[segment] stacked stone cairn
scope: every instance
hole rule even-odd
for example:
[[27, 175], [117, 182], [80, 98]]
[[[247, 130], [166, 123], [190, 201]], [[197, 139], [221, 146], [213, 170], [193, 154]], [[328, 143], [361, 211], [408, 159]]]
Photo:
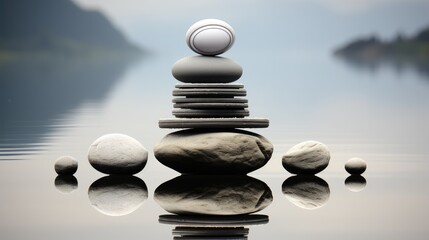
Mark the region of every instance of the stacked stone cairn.
[[262, 118], [249, 118], [248, 102], [243, 84], [233, 83], [242, 76], [242, 67], [235, 60], [217, 56], [229, 50], [235, 39], [235, 33], [231, 26], [223, 21], [215, 19], [204, 19], [191, 26], [186, 35], [186, 40], [189, 47], [200, 55], [182, 58], [173, 65], [172, 74], [180, 82], [173, 91], [173, 114], [175, 118], [161, 119], [159, 123], [159, 128], [181, 128], [186, 129], [171, 133], [164, 137], [154, 150], [155, 157], [166, 166], [184, 174], [245, 174], [258, 169], [265, 165], [271, 157], [273, 150], [273, 145], [264, 137], [255, 133], [237, 129], [241, 128], [265, 128], [269, 126], [269, 120]]

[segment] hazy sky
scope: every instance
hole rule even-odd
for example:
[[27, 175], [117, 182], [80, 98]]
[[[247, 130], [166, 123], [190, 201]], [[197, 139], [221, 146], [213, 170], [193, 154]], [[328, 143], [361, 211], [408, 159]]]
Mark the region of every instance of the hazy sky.
[[86, 9], [98, 9], [105, 13], [133, 41], [148, 48], [158, 50], [171, 47], [171, 40], [175, 38], [182, 38], [189, 26], [195, 21], [205, 18], [219, 18], [227, 21], [237, 30], [237, 38], [242, 40], [241, 44], [248, 43], [251, 48], [262, 48], [268, 44], [274, 44], [275, 48], [289, 49], [287, 51], [329, 51], [345, 42], [356, 37], [376, 33], [384, 38], [392, 38], [398, 31], [408, 34], [413, 34], [423, 27], [429, 25], [429, 0], [273, 0], [269, 1], [243, 0], [230, 1], [226, 0], [160, 0], [156, 1], [140, 0], [73, 0]]

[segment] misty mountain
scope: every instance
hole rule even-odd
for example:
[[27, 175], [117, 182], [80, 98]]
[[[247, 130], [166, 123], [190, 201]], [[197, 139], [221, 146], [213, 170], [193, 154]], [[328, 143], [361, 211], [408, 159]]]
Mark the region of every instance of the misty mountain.
[[392, 66], [399, 71], [408, 67], [414, 68], [424, 75], [429, 77], [429, 27], [426, 27], [413, 36], [409, 37], [398, 34], [395, 39], [384, 41], [375, 36], [371, 36], [364, 38], [360, 38], [352, 41], [334, 51], [335, 56], [356, 67], [370, 69], [372, 70], [384, 65]]
[[102, 14], [96, 11], [90, 11], [82, 9], [69, 0], [0, 0], [0, 51], [17, 52], [40, 52], [40, 51], [68, 53], [77, 53], [109, 51], [116, 51], [134, 53], [142, 52], [138, 47], [130, 43], [118, 29]]
[[384, 58], [411, 59], [429, 60], [429, 26], [419, 32], [414, 36], [409, 38], [400, 34], [395, 39], [388, 41], [383, 41], [375, 36], [371, 36], [366, 38], [362, 38], [354, 40], [335, 51], [335, 54], [339, 56], [355, 58], [360, 58], [363, 60], [372, 60]]

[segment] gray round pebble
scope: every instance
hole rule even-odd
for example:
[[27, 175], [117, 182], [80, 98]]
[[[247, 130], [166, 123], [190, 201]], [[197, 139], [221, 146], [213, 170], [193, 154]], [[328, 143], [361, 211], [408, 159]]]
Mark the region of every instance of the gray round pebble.
[[241, 65], [231, 59], [220, 57], [196, 56], [191, 57], [186, 57], [179, 60], [173, 65], [172, 69], [172, 73], [175, 78], [180, 81], [186, 83], [228, 83], [233, 82], [237, 80], [241, 77], [243, 71]]
[[72, 175], [77, 172], [78, 166], [78, 162], [74, 157], [68, 156], [61, 156], [63, 157], [59, 157], [55, 162], [54, 168], [57, 174], [62, 175]]

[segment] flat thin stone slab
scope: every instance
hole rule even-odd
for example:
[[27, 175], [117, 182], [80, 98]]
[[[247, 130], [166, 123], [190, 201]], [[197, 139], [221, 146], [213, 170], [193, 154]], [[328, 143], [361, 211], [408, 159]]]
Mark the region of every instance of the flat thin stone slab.
[[269, 120], [264, 118], [169, 118], [165, 119], [159, 119], [159, 127], [162, 128], [218, 128], [216, 129], [225, 128], [267, 128], [269, 125]]
[[194, 109], [241, 109], [248, 108], [248, 104], [246, 103], [177, 103], [172, 106], [175, 108]]
[[179, 60], [173, 65], [172, 70], [172, 75], [178, 80], [185, 83], [228, 83], [233, 82], [237, 80], [241, 77], [243, 71], [241, 65], [234, 60], [222, 57], [202, 56], [192, 56], [190, 57], [186, 57]]
[[186, 98], [181, 97], [177, 98], [173, 98], [172, 102], [175, 103], [248, 103], [248, 100], [244, 98]]
[[177, 89], [173, 90], [173, 96], [197, 97], [229, 97], [242, 96], [246, 96], [247, 93], [245, 89], [222, 89], [204, 88], [201, 88], [197, 89]]
[[230, 89], [237, 89], [244, 88], [244, 85], [242, 84], [238, 84], [220, 83], [192, 83], [188, 84], [176, 84], [176, 86], [175, 87], [180, 89], [195, 88], [211, 88]]
[[216, 109], [215, 110], [211, 109], [207, 110], [208, 109], [174, 109], [172, 113], [173, 113], [174, 116], [181, 118], [216, 118], [233, 117], [240, 118], [244, 117], [249, 116], [249, 111], [246, 109], [241, 109], [239, 110], [235, 109], [231, 109], [227, 110], [223, 109], [222, 110]]
[[247, 236], [249, 232], [249, 228], [239, 227], [201, 227], [189, 226], [187, 227], [179, 226], [172, 230], [173, 235], [177, 236], [194, 237], [202, 237], [200, 236], [209, 237], [227, 237], [231, 238], [233, 236], [239, 237], [240, 236]]
[[215, 216], [205, 215], [176, 215], [171, 214], [167, 215], [159, 215], [159, 223], [165, 224], [185, 226], [241, 226], [258, 225], [267, 224], [269, 221], [269, 217], [266, 215], [255, 214], [236, 216], [221, 216], [213, 215]]

